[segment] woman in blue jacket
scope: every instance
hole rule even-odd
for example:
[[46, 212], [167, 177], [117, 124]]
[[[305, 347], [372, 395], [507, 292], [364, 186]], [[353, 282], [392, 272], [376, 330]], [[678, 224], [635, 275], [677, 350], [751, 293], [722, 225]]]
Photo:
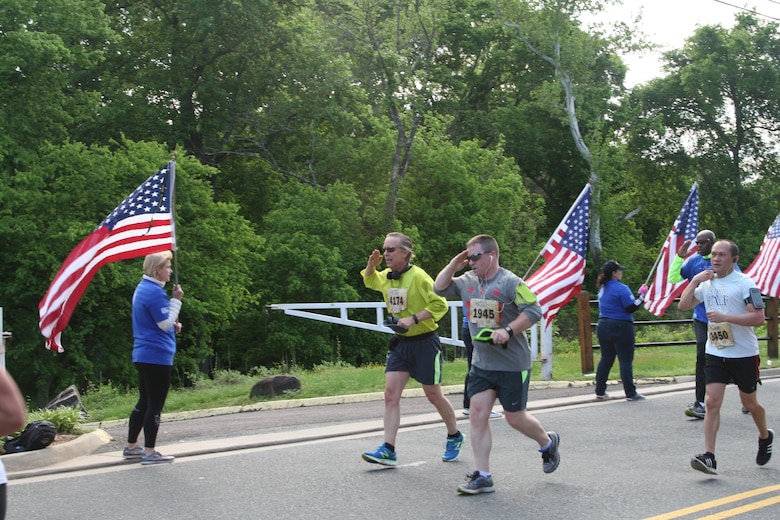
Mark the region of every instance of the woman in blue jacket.
[[[161, 455], [155, 448], [162, 410], [170, 387], [174, 356], [176, 351], [176, 334], [182, 330], [178, 318], [182, 303], [183, 291], [178, 284], [173, 285], [170, 301], [164, 287], [170, 280], [172, 272], [171, 264], [172, 252], [166, 251], [145, 256], [143, 268], [144, 274], [134, 293], [132, 303], [132, 322], [134, 341], [132, 360], [138, 371], [139, 399], [130, 415], [127, 444], [123, 451], [124, 459], [139, 459], [143, 465], [173, 462], [174, 457]], [[138, 437], [142, 429], [144, 433], [144, 448], [138, 447]]]
[[609, 399], [606, 390], [608, 376], [617, 356], [619, 362], [620, 373], [627, 401], [638, 401], [646, 398], [637, 392], [633, 377], [633, 363], [635, 347], [635, 333], [632, 314], [641, 307], [648, 288], [644, 284], [638, 291], [638, 295], [636, 299], [628, 286], [621, 281], [624, 268], [617, 261], [611, 260], [605, 263], [597, 280], [599, 307], [599, 320], [597, 326], [597, 335], [600, 347], [601, 357], [596, 374], [596, 399]]

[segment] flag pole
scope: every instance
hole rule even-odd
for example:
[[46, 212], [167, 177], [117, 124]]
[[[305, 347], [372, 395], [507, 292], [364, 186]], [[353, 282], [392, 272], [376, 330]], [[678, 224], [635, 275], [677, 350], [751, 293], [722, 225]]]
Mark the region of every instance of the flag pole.
[[173, 246], [172, 246], [174, 265], [173, 264], [174, 284], [179, 285], [178, 276], [178, 252], [177, 247], [176, 224], [175, 181], [176, 159], [176, 152], [174, 152], [169, 165], [170, 171], [171, 193], [171, 202], [172, 238]]
[[[569, 218], [573, 212], [584, 191], [589, 187], [587, 186], [592, 186], [593, 183], [590, 179], [586, 184], [586, 185], [577, 197], [574, 202], [565, 215], [556, 229], [556, 230], [560, 228]], [[528, 275], [535, 265], [539, 258], [543, 256], [543, 252], [554, 239], [555, 237], [555, 231], [552, 236], [548, 240], [527, 271], [522, 279], [527, 279]]]
[[[649, 283], [662, 257], [664, 249], [662, 244], [662, 247], [656, 260], [645, 282], [645, 285]], [[689, 192], [688, 197], [686, 197], [686, 203], [690, 196], [693, 191], [697, 188], [698, 183], [694, 182]], [[668, 235], [664, 240], [664, 245], [668, 239]], [[675, 250], [674, 254], [678, 253]]]
[[662, 251], [660, 251], [652, 268], [645, 282], [646, 286], [650, 281], [662, 257], [663, 253], [663, 246], [661, 250]]

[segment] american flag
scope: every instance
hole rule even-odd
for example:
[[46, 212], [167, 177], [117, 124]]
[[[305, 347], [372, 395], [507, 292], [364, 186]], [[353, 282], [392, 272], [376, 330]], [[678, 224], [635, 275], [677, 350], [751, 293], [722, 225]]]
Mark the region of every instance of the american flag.
[[698, 233], [698, 214], [699, 200], [698, 185], [694, 183], [668, 236], [665, 241], [656, 264], [657, 266], [652, 283], [646, 296], [645, 308], [656, 316], [661, 317], [670, 304], [681, 294], [688, 283], [687, 279], [675, 284], [668, 283], [668, 276], [671, 265], [680, 246], [687, 240], [691, 241], [691, 247], [696, 247], [693, 243]]
[[42, 334], [46, 339], [46, 348], [62, 353], [61, 336], [78, 302], [97, 271], [105, 264], [176, 248], [172, 201], [174, 191], [175, 163], [170, 161], [167, 166], [150, 177], [105, 218], [94, 232], [81, 241], [67, 257], [57, 273], [45, 295], [39, 304], [39, 326]]
[[780, 213], [770, 227], [760, 248], [759, 254], [746, 270], [744, 274], [752, 278], [763, 294], [776, 298], [780, 296]]
[[580, 291], [585, 275], [585, 255], [588, 242], [589, 226], [589, 212], [591, 196], [591, 186], [589, 183], [582, 191], [542, 251], [545, 262], [539, 269], [526, 280], [526, 284], [535, 293], [543, 311], [544, 328], [548, 327], [557, 314], [558, 310]]

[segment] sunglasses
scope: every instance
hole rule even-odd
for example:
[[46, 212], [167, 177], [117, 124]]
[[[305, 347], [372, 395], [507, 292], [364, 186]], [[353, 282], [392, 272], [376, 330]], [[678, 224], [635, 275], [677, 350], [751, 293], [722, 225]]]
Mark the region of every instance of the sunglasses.
[[706, 239], [702, 240], [698, 240], [694, 242], [698, 245], [702, 245], [707, 243], [711, 241], [710, 239]]
[[385, 253], [393, 253], [398, 248], [394, 247], [385, 247], [381, 250]]
[[475, 262], [479, 260], [482, 256], [482, 255], [493, 252], [494, 251], [485, 251], [478, 253], [474, 254], [467, 257], [467, 260], [471, 262]]

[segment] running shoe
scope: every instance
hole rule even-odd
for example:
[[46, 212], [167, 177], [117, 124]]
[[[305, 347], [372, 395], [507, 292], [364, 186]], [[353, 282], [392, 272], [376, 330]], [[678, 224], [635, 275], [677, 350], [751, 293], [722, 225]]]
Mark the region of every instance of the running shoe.
[[144, 465], [160, 464], [165, 463], [171, 463], [175, 460], [173, 456], [163, 456], [160, 452], [155, 451], [150, 454], [147, 454], [141, 457], [141, 464]]
[[560, 435], [556, 432], [546, 432], [552, 441], [552, 445], [546, 451], [542, 451], [543, 469], [544, 473], [551, 473], [555, 471], [559, 465], [560, 457], [558, 449], [560, 442]]
[[694, 456], [691, 460], [691, 467], [696, 470], [709, 474], [717, 474], [717, 466], [715, 458], [713, 454], [709, 453], [705, 453]]
[[441, 459], [446, 462], [450, 462], [456, 460], [460, 455], [462, 446], [464, 439], [463, 434], [459, 431], [456, 437], [447, 437], [447, 439], [445, 447], [445, 451]]
[[646, 399], [644, 395], [637, 393], [636, 392], [633, 396], [629, 397], [626, 398], [627, 401], [639, 401], [644, 400]]
[[611, 399], [610, 396], [606, 393], [602, 394], [596, 394], [595, 396], [597, 400], [609, 400]]
[[773, 430], [769, 428], [768, 432], [769, 434], [768, 438], [764, 439], [759, 438], [758, 445], [759, 445], [758, 452], [756, 458], [756, 463], [763, 466], [769, 461], [772, 455], [772, 446], [774, 434]]
[[468, 483], [459, 485], [457, 489], [459, 493], [472, 495], [482, 493], [490, 493], [494, 492], [493, 481], [491, 476], [484, 476], [480, 475], [479, 471], [475, 471], [473, 474], [467, 475]]
[[397, 462], [396, 456], [396, 452], [388, 449], [384, 443], [372, 452], [366, 452], [362, 454], [362, 458], [369, 463], [374, 463], [386, 466], [395, 466]]
[[705, 408], [698, 402], [694, 402], [687, 407], [685, 411], [685, 415], [693, 418], [704, 419], [705, 415]]
[[123, 458], [127, 460], [134, 459], [138, 459], [144, 457], [144, 451], [142, 447], [138, 446], [132, 448], [126, 447], [123, 450]]
[[503, 417], [504, 414], [502, 412], [492, 411], [491, 411], [489, 419], [494, 419]]

